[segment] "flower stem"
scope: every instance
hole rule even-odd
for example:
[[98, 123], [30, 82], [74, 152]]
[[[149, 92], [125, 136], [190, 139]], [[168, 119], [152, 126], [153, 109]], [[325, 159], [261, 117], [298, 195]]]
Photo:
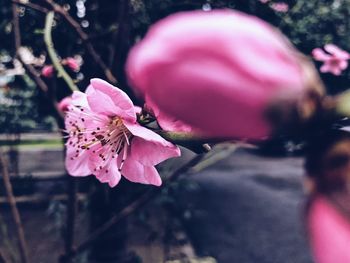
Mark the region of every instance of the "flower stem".
[[48, 13], [47, 12], [45, 23], [44, 35], [44, 39], [48, 52], [50, 58], [52, 62], [54, 67], [57, 71], [58, 72], [58, 76], [61, 76], [72, 91], [77, 91], [79, 90], [72, 79], [65, 70], [61, 64], [57, 54], [56, 53], [53, 43], [51, 34], [52, 30], [52, 27], [54, 19], [54, 12], [52, 11]]

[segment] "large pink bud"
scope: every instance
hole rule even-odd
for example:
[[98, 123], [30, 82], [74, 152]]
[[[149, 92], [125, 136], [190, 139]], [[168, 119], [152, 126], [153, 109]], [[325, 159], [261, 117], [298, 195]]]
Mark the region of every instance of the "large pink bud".
[[131, 50], [127, 63], [127, 72], [130, 83], [137, 94], [142, 95], [149, 105], [155, 105], [159, 110], [176, 119], [185, 122], [209, 137], [261, 139], [271, 134], [272, 128], [266, 117], [266, 113], [270, 104], [274, 103], [277, 98], [286, 98], [290, 100], [297, 100], [302, 97], [306, 88], [305, 81], [304, 67], [301, 62], [301, 56], [281, 33], [271, 26], [258, 18], [228, 9], [208, 12], [196, 11], [179, 13], [168, 17], [152, 26], [144, 39]]

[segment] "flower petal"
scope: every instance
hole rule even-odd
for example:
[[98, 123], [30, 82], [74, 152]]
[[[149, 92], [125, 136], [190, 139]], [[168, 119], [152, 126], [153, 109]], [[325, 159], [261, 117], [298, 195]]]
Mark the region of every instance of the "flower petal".
[[118, 116], [126, 120], [131, 121], [136, 121], [136, 115], [133, 103], [132, 102], [125, 92], [100, 79], [93, 79], [89, 82], [91, 83], [87, 92], [88, 101], [91, 108], [94, 112], [111, 116]]
[[167, 145], [163, 145], [157, 142], [152, 141], [148, 141], [139, 137], [132, 138], [131, 147], [131, 157], [137, 160], [144, 165], [148, 166], [152, 166], [157, 164], [167, 159], [180, 156], [180, 152], [179, 148], [172, 144]]
[[160, 177], [156, 169], [152, 166], [145, 166], [131, 157], [129, 157], [125, 162], [122, 169], [122, 173], [125, 178], [132, 182], [147, 184], [151, 184], [153, 185], [160, 186], [162, 182]]
[[131, 140], [131, 152], [132, 158], [137, 160], [143, 164], [148, 166], [152, 166], [157, 164], [169, 158], [176, 157], [181, 155], [179, 148], [152, 131], [137, 124], [123, 123], [135, 137]]
[[67, 144], [66, 158], [65, 162], [66, 168], [69, 174], [73, 176], [87, 176], [91, 174], [92, 174], [91, 170], [89, 166], [89, 153], [88, 155], [86, 151], [81, 151], [77, 157], [76, 148], [69, 145], [69, 140]]
[[325, 50], [334, 56], [340, 59], [349, 59], [350, 54], [347, 52], [341, 49], [337, 46], [333, 44], [326, 44], [324, 47]]
[[324, 61], [330, 58], [330, 55], [326, 54], [321, 48], [316, 48], [312, 50], [312, 55], [314, 59], [320, 61]]
[[350, 224], [324, 197], [318, 197], [313, 201], [308, 214], [308, 223], [311, 245], [315, 258], [315, 262], [321, 263], [325, 263], [342, 262], [340, 263], [350, 262]]

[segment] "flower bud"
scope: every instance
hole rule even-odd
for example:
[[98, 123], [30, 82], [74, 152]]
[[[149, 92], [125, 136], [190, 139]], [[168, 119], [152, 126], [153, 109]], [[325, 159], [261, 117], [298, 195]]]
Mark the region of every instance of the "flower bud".
[[309, 84], [319, 81], [306, 79], [317, 74], [309, 74], [313, 69], [310, 63], [303, 58], [280, 32], [265, 22], [255, 17], [231, 10], [220, 10], [208, 12], [196, 11], [179, 13], [168, 17], [152, 26], [144, 39], [131, 50], [128, 58], [126, 71], [131, 85], [137, 94], [143, 96], [147, 104], [155, 106], [162, 112], [170, 117], [183, 122], [210, 138], [234, 138], [259, 140], [265, 138], [273, 133], [275, 128], [267, 115], [271, 115], [271, 104], [275, 112], [276, 100], [296, 107], [306, 96]]
[[45, 78], [49, 78], [53, 77], [54, 69], [52, 65], [45, 65], [42, 69], [41, 73]]

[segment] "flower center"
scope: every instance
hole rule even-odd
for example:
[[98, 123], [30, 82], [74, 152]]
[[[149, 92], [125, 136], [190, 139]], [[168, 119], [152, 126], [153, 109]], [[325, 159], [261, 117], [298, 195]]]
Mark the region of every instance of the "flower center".
[[128, 148], [132, 135], [130, 131], [125, 126], [122, 119], [118, 116], [112, 117], [100, 116], [96, 114], [84, 112], [84, 108], [72, 107], [68, 112], [66, 117], [70, 127], [67, 132], [69, 137], [68, 144], [75, 149], [75, 156], [71, 157], [71, 161], [80, 157], [88, 151], [92, 156], [94, 166], [94, 171], [96, 172], [104, 169], [107, 174], [108, 172], [108, 166], [111, 161], [119, 156], [118, 161], [118, 169], [120, 172], [128, 153]]

